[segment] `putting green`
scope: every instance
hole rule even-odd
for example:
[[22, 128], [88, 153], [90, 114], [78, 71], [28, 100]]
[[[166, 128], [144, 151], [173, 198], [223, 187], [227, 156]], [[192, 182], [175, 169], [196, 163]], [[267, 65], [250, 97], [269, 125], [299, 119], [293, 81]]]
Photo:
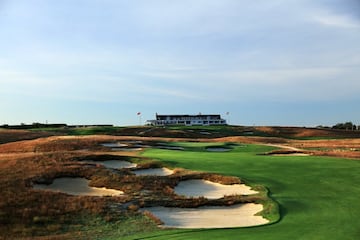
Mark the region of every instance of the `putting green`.
[[250, 145], [235, 147], [231, 152], [217, 153], [206, 152], [204, 144], [198, 147], [196, 143], [180, 144], [187, 147], [186, 151], [178, 151], [151, 149], [144, 152], [144, 156], [161, 160], [170, 167], [179, 167], [236, 176], [244, 179], [253, 184], [261, 184], [267, 187], [272, 193], [271, 197], [279, 203], [282, 219], [277, 223], [265, 226], [246, 228], [199, 230], [161, 230], [140, 235], [132, 236], [126, 239], [216, 239], [236, 239], [249, 240], [253, 239], [272, 240], [292, 239], [321, 240], [347, 240], [360, 239], [360, 205], [358, 204], [360, 195], [360, 161], [335, 158], [310, 156], [306, 157], [288, 156], [269, 156], [257, 155], [274, 148], [264, 146]]

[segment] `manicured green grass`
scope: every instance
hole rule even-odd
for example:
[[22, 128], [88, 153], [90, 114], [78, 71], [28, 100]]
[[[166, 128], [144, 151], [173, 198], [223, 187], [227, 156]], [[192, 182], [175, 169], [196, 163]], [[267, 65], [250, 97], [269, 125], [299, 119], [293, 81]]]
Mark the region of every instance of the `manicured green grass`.
[[71, 135], [86, 135], [103, 134], [110, 134], [119, 129], [121, 129], [121, 127], [87, 127], [85, 128], [79, 128], [69, 129], [68, 134]]
[[196, 230], [165, 230], [132, 236], [127, 239], [230, 239], [253, 240], [257, 239], [268, 240], [296, 239], [313, 240], [349, 240], [360, 239], [360, 206], [359, 202], [360, 192], [360, 161], [345, 159], [312, 156], [304, 157], [291, 156], [287, 157], [256, 155], [271, 150], [270, 147], [251, 145], [236, 147], [231, 152], [213, 153], [202, 151], [196, 143], [186, 144], [193, 147], [194, 151], [177, 151], [152, 149], [145, 152], [144, 156], [158, 159], [170, 166], [218, 173], [240, 177], [251, 183], [265, 185], [271, 192], [271, 197], [279, 203], [282, 219], [277, 223], [270, 225], [258, 227], [229, 229]]
[[206, 149], [209, 147], [229, 148], [232, 148], [234, 145], [231, 143], [216, 143], [218, 142], [210, 143], [196, 143], [196, 144], [189, 142], [178, 142], [172, 143], [174, 142], [170, 142], [166, 145], [180, 147], [184, 148], [184, 151], [201, 152], [207, 151]]

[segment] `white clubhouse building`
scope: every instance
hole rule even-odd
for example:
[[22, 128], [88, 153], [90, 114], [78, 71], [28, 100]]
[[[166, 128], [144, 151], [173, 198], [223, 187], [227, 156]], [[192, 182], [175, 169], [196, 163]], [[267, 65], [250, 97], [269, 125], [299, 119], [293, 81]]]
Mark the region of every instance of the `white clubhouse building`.
[[147, 120], [147, 124], [155, 126], [176, 125], [183, 125], [187, 126], [198, 125], [223, 125], [227, 124], [225, 120], [221, 118], [220, 114], [208, 114], [202, 115], [204, 114], [192, 115], [160, 115], [156, 114], [156, 119], [154, 120]]

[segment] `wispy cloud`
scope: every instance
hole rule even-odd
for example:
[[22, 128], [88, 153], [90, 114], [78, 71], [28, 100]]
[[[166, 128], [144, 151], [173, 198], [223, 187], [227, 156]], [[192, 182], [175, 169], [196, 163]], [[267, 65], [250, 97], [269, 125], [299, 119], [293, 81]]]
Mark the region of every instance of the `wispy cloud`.
[[313, 20], [318, 23], [325, 26], [343, 28], [360, 28], [360, 20], [359, 20], [355, 18], [350, 15], [344, 15], [329, 13], [322, 13], [318, 15], [313, 17]]
[[5, 69], [0, 69], [0, 78], [1, 90], [5, 90], [10, 87], [30, 87], [30, 86], [34, 87], [45, 86], [49, 84], [51, 84], [48, 79], [43, 79], [35, 76], [31, 73], [27, 72], [12, 71]]
[[356, 76], [360, 75], [360, 71], [355, 68], [310, 68], [263, 70], [259, 69], [255, 71], [231, 71], [212, 73], [202, 77], [208, 80], [203, 89], [209, 99], [214, 96], [222, 96], [218, 101], [237, 101], [244, 98], [250, 100], [269, 99], [279, 101], [324, 101], [356, 97], [360, 84]]

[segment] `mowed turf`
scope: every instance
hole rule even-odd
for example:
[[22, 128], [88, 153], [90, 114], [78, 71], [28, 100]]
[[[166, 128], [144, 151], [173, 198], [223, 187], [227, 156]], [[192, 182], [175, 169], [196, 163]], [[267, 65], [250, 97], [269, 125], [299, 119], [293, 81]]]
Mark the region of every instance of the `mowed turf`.
[[235, 147], [231, 152], [214, 153], [206, 152], [204, 144], [188, 143], [179, 143], [178, 145], [185, 147], [185, 151], [178, 151], [153, 149], [145, 151], [144, 156], [159, 159], [170, 166], [237, 176], [251, 184], [262, 184], [271, 190], [271, 197], [280, 204], [281, 220], [277, 223], [265, 226], [246, 228], [197, 230], [163, 230], [142, 235], [133, 236], [127, 239], [239, 239], [243, 240], [258, 239], [266, 240], [299, 239], [309, 240], [313, 239], [320, 240], [347, 240], [360, 239], [360, 161], [354, 160], [324, 157], [266, 156], [258, 154], [274, 149], [266, 146], [248, 145]]

